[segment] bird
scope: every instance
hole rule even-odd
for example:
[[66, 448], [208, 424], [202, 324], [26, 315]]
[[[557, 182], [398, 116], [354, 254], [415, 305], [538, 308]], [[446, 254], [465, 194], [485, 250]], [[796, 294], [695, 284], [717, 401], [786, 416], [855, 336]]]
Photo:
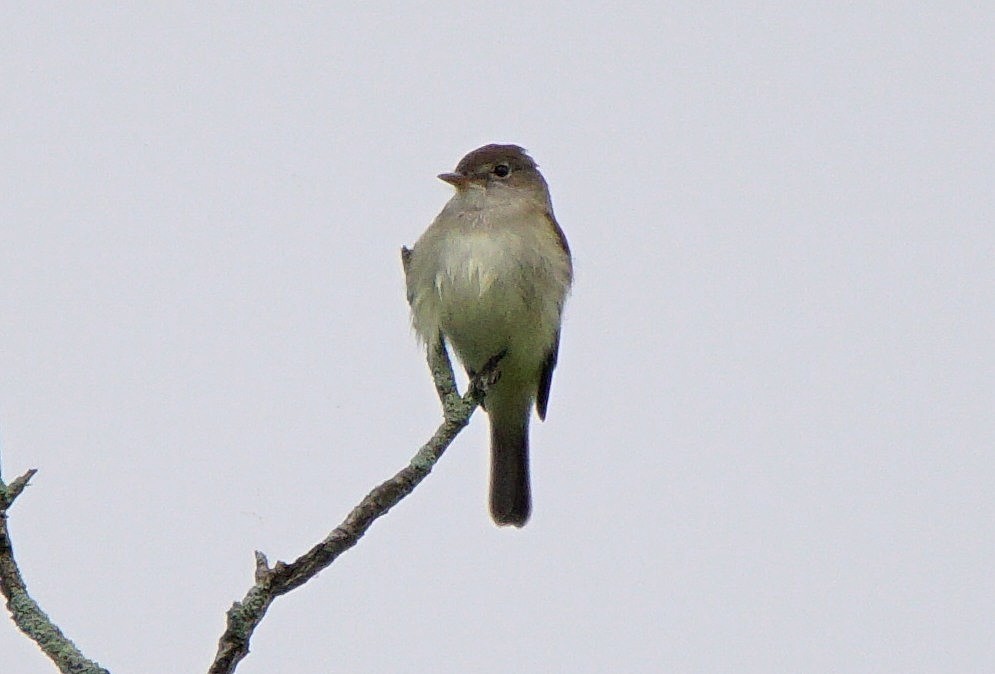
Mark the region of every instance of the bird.
[[541, 421], [546, 418], [553, 372], [557, 364], [564, 305], [573, 280], [572, 258], [568, 242], [555, 217], [548, 187], [536, 163], [521, 146], [510, 144], [489, 144], [471, 151], [460, 160], [454, 171], [437, 176], [454, 187], [456, 192], [410, 250], [405, 252], [405, 279], [414, 332], [430, 350], [447, 342], [472, 380], [483, 374], [489, 375], [481, 404], [489, 419], [491, 461], [489, 506], [495, 524], [523, 527], [531, 515], [531, 489], [529, 473], [529, 423], [533, 404]]

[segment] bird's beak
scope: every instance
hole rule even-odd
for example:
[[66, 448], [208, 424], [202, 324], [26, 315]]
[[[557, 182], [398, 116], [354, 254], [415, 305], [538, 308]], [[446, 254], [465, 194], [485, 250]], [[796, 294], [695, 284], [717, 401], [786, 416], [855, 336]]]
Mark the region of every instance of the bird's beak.
[[438, 175], [439, 179], [452, 185], [458, 189], [462, 189], [469, 183], [469, 179], [467, 176], [457, 173], [443, 173]]

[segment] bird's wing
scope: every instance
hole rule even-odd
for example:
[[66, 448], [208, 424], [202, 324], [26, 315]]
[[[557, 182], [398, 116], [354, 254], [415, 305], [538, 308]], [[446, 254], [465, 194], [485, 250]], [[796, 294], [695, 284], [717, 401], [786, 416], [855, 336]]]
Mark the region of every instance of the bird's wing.
[[553, 373], [557, 363], [560, 334], [558, 330], [551, 348], [547, 353], [542, 367], [536, 401], [536, 410], [541, 420], [545, 419], [547, 408]]

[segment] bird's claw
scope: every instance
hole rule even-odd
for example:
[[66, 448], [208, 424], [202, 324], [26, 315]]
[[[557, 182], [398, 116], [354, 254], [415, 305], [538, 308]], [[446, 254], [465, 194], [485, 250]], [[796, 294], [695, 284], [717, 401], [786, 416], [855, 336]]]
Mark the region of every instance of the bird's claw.
[[470, 392], [482, 400], [487, 391], [491, 388], [500, 380], [501, 372], [498, 366], [507, 353], [507, 348], [490, 358], [479, 371], [470, 373]]

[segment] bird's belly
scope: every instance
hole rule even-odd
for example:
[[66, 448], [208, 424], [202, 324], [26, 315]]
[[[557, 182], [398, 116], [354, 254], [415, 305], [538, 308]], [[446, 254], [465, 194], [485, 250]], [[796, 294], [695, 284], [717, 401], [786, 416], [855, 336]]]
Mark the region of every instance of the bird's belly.
[[534, 299], [537, 293], [533, 283], [523, 271], [521, 262], [507, 253], [507, 248], [489, 237], [471, 237], [449, 254], [436, 278], [436, 287], [440, 311], [440, 327], [465, 365], [471, 369], [479, 369], [488, 359], [505, 350], [516, 360], [533, 353], [537, 360], [541, 359], [553, 336], [544, 334], [540, 313]]

